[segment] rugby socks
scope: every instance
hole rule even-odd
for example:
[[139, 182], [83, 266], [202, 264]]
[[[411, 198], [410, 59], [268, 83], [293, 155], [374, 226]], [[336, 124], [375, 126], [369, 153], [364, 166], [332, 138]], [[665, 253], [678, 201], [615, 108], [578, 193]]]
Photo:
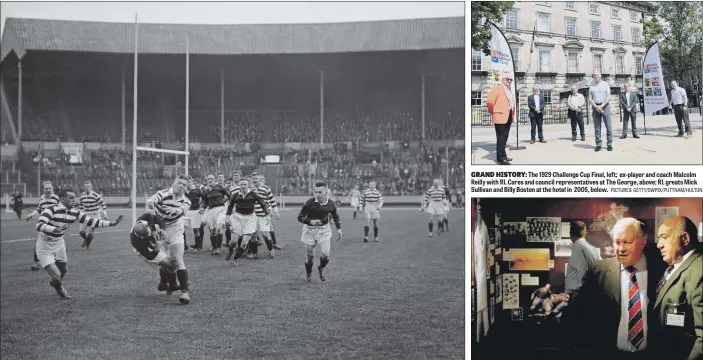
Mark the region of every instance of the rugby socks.
[[429, 223], [429, 232], [432, 233], [433, 231], [433, 226], [434, 224], [431, 220]]
[[231, 239], [231, 232], [228, 227], [225, 233], [226, 242], [226, 246], [229, 246]]
[[220, 249], [222, 247], [223, 241], [223, 234], [218, 234], [217, 237], [217, 247], [215, 248]]
[[445, 230], [447, 230], [448, 232], [449, 228], [448, 223], [448, 219], [444, 219], [444, 224]]
[[267, 248], [269, 251], [273, 250], [273, 244], [272, 240], [268, 239], [265, 237], [264, 236], [264, 240], [266, 244]]
[[215, 249], [217, 248], [217, 235], [213, 233], [210, 233], [210, 239], [212, 248]]
[[187, 293], [188, 291], [188, 273], [186, 269], [182, 269], [184, 270], [177, 270], [176, 275], [177, 273], [177, 277], [180, 284], [180, 289], [183, 293]]
[[368, 237], [369, 230], [369, 226], [365, 226], [364, 229], [364, 237]]
[[311, 275], [312, 272], [313, 262], [307, 263], [309, 262], [305, 262], [305, 266], [306, 272], [307, 275]]
[[241, 247], [242, 242], [243, 240], [243, 236], [240, 235], [238, 238], [237, 243], [237, 247]]
[[187, 240], [186, 233], [184, 230], [183, 234], [184, 240], [184, 250], [188, 250], [189, 248], [188, 243], [187, 245]]
[[441, 221], [438, 221], [438, 227], [439, 231], [443, 232], [444, 231], [444, 227], [443, 224], [444, 226], [443, 220], [439, 220]]
[[198, 249], [198, 250], [202, 249], [202, 238], [199, 233], [199, 231], [198, 229], [194, 229], [195, 244], [193, 247], [194, 249]]
[[168, 281], [169, 274], [167, 270], [163, 267], [159, 267], [160, 283], [164, 284], [168, 284], [169, 280]]
[[87, 249], [90, 245], [93, 239], [93, 234], [91, 233], [92, 234], [88, 234], [86, 238], [86, 247]]
[[201, 225], [198, 230], [199, 230], [200, 237], [203, 239], [204, 239], [204, 234], [205, 236], [204, 229], [205, 225]]
[[34, 249], [34, 262], [37, 263], [39, 262], [38, 255], [37, 257], [36, 249]]
[[357, 215], [357, 213], [355, 210], [353, 213], [353, 219], [356, 219]]
[[273, 245], [276, 245], [277, 244], [276, 239], [275, 233], [274, 231], [270, 231], [270, 234]]
[[67, 263], [63, 262], [56, 261], [55, 263], [61, 275], [61, 278], [62, 280], [67, 272]]
[[377, 238], [378, 236], [379, 229], [378, 227], [374, 227], [374, 238]]
[[320, 257], [320, 263], [319, 268], [325, 268], [325, 267], [328, 263], [329, 262], [329, 258], [325, 257]]
[[239, 259], [242, 255], [244, 251], [240, 248], [242, 247], [237, 247], [237, 249], [234, 255], [234, 259], [232, 260], [236, 260]]

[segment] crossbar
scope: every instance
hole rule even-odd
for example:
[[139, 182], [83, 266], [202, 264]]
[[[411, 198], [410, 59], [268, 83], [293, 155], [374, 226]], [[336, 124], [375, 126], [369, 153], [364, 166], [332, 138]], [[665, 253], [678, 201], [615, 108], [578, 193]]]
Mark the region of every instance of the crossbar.
[[136, 150], [142, 151], [146, 151], [162, 153], [175, 154], [185, 155], [189, 155], [188, 151], [173, 150], [165, 149], [160, 149], [156, 148], [146, 147], [136, 146]]

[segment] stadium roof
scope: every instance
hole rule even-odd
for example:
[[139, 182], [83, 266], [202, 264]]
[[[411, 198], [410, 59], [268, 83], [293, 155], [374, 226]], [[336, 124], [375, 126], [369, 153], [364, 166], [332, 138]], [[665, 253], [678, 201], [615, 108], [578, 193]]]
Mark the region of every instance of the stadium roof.
[[[216, 25], [168, 24], [139, 24], [139, 53], [164, 54], [183, 54], [186, 50], [186, 37], [189, 41], [191, 54], [232, 55], [261, 54], [297, 54], [450, 49], [465, 48], [465, 26], [463, 17], [315, 24]], [[113, 53], [132, 53], [134, 49], [134, 23], [118, 23], [8, 18], [4, 29], [0, 62], [13, 49], [21, 58], [26, 51], [59, 51]]]

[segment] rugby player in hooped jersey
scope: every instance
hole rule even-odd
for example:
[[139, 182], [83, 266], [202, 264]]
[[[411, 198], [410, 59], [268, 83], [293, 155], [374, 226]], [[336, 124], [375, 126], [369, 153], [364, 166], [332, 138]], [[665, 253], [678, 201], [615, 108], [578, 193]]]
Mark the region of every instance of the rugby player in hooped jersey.
[[59, 193], [60, 204], [43, 209], [36, 225], [38, 236], [36, 244], [36, 253], [41, 267], [45, 268], [51, 277], [50, 284], [62, 299], [71, 299], [62, 284], [62, 280], [67, 272], [67, 259], [64, 235], [71, 224], [77, 221], [81, 224], [93, 227], [117, 226], [123, 219], [122, 214], [115, 221], [109, 221], [92, 218], [79, 209], [75, 191], [71, 189], [62, 189]]
[[312, 270], [316, 246], [320, 245], [320, 263], [318, 270], [321, 281], [326, 281], [324, 270], [329, 261], [331, 244], [330, 245], [331, 233], [331, 229], [329, 225], [331, 215], [337, 229], [337, 240], [341, 239], [343, 234], [341, 228], [339, 216], [334, 202], [329, 199], [327, 185], [325, 182], [316, 182], [314, 192], [315, 196], [307, 201], [303, 206], [298, 216], [298, 221], [304, 225], [302, 231], [301, 242], [305, 243], [306, 253], [306, 260], [305, 264], [306, 274], [308, 282], [312, 282]]
[[[46, 209], [52, 206], [58, 205], [60, 201], [59, 197], [54, 193], [53, 184], [51, 181], [45, 181], [42, 183], [44, 194], [40, 197], [40, 201], [36, 210], [29, 214], [26, 218], [27, 221], [31, 220], [34, 217], [39, 215]], [[34, 249], [34, 264], [31, 268], [32, 271], [39, 271], [40, 267], [39, 260], [36, 254], [36, 249]]]
[[257, 218], [255, 214], [255, 203], [261, 206], [264, 216], [268, 216], [268, 208], [266, 203], [250, 185], [250, 179], [241, 179], [239, 184], [240, 186], [240, 191], [229, 203], [226, 214], [228, 223], [232, 228], [232, 232], [238, 236], [242, 235], [242, 243], [231, 241], [229, 247], [229, 251], [225, 260], [230, 260], [236, 246], [237, 248], [231, 263], [235, 266], [237, 265], [236, 260], [240, 258], [248, 244], [251, 237], [257, 230]]

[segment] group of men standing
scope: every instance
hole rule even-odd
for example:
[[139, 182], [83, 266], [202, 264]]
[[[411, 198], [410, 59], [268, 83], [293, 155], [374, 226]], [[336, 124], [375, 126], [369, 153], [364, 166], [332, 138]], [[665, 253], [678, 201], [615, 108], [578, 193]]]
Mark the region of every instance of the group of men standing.
[[[613, 151], [612, 137], [613, 133], [610, 100], [611, 88], [609, 83], [602, 80], [600, 72], [594, 72], [594, 80], [589, 89], [588, 98], [579, 92], [577, 87], [573, 86], [567, 100], [568, 114], [571, 125], [571, 141], [575, 142], [579, 134], [581, 142], [586, 140], [583, 115], [587, 105], [592, 109], [592, 115], [595, 133], [595, 151], [599, 153], [603, 149], [602, 132], [602, 126], [606, 128], [606, 150]], [[487, 108], [492, 117], [492, 122], [495, 127], [497, 141], [496, 146], [496, 160], [499, 165], [509, 165], [512, 159], [508, 158], [505, 149], [511, 125], [517, 115], [516, 103], [512, 87], [513, 78], [505, 74], [500, 85], [493, 87], [487, 97]], [[627, 83], [620, 94], [619, 102], [623, 117], [622, 133], [619, 139], [626, 139], [628, 135], [628, 127], [631, 126], [632, 137], [636, 139], [640, 138], [637, 133], [636, 114], [640, 111], [638, 94], [632, 90], [632, 85]], [[678, 137], [688, 138], [693, 137], [687, 107], [688, 100], [685, 90], [677, 85], [677, 81], [671, 81], [671, 88], [670, 107], [673, 107], [675, 117], [678, 127]], [[545, 99], [539, 87], [535, 86], [532, 93], [527, 99], [531, 129], [530, 145], [536, 142], [545, 143], [543, 130], [543, 123], [545, 104]]]
[[571, 299], [565, 317], [567, 347], [586, 349], [588, 358], [623, 359], [652, 359], [691, 360], [703, 358], [703, 255], [696, 225], [687, 217], [677, 216], [666, 219], [654, 232], [656, 240], [652, 242], [647, 240], [647, 232], [645, 224], [633, 218], [625, 218], [618, 221], [611, 231], [616, 257], [602, 260], [597, 248], [588, 243], [586, 225], [579, 221], [571, 223], [570, 233], [573, 244], [571, 257], [567, 267], [566, 284], [565, 288]]

